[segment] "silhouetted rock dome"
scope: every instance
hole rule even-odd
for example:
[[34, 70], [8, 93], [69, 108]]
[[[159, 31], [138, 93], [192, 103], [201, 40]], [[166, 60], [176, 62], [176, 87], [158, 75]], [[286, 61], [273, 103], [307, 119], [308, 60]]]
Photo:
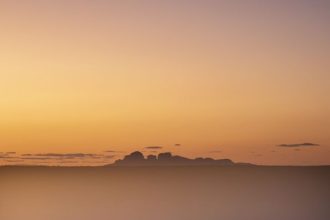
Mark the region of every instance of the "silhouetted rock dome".
[[125, 156], [124, 160], [132, 161], [143, 160], [144, 160], [144, 157], [142, 153], [138, 151], [136, 151], [132, 153], [126, 156]]
[[[136, 151], [126, 156], [122, 160], [118, 160], [112, 165], [123, 166], [228, 166], [237, 165], [229, 159], [222, 159], [204, 158], [200, 157], [195, 159], [192, 159], [176, 155], [172, 155], [172, 153], [168, 152], [161, 153], [157, 156], [153, 155], [149, 155], [145, 158], [143, 154], [138, 151]], [[243, 163], [238, 165], [244, 165]]]
[[168, 160], [172, 158], [172, 154], [170, 152], [166, 152], [164, 153], [160, 153], [158, 156], [158, 160]]

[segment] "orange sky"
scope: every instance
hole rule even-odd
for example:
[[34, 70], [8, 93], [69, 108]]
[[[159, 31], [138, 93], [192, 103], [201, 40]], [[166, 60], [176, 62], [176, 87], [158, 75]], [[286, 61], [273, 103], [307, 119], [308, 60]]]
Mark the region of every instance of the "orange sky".
[[[198, 156], [227, 157], [234, 160], [265, 164], [330, 164], [330, 24], [330, 4], [325, 1], [239, 1], [173, 1], [77, 1], [73, 0], [45, 1], [38, 0], [22, 1], [2, 0], [0, 7], [0, 152], [16, 151], [18, 156], [11, 158], [0, 158], [0, 164], [21, 162], [21, 154], [56, 153], [85, 153], [102, 154], [107, 150], [121, 151], [116, 157], [132, 150], [142, 150], [146, 146], [163, 146], [162, 150], [192, 157]], [[296, 144], [306, 142], [316, 143], [320, 146], [286, 148], [276, 146], [280, 144]], [[174, 146], [178, 142], [182, 146]]]

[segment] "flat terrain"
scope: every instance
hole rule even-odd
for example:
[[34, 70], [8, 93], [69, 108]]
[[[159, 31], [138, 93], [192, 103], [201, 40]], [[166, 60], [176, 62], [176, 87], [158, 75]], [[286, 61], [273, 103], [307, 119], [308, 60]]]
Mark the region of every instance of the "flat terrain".
[[234, 167], [102, 167], [90, 168], [26, 167], [0, 167], [0, 220], [141, 220], [251, 220], [330, 220], [330, 167]]

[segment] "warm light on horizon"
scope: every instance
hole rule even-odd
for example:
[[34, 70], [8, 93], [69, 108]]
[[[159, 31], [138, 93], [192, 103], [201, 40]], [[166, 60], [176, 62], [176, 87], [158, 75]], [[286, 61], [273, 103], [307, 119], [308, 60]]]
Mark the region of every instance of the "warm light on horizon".
[[[17, 1], [3, 0], [0, 5], [0, 153], [15, 151], [17, 155], [10, 158], [0, 158], [0, 165], [16, 163], [26, 154], [65, 153], [83, 153], [100, 154], [112, 150], [120, 153], [101, 161], [86, 160], [88, 164], [107, 163], [135, 150], [143, 151], [146, 146], [163, 146], [161, 152], [167, 151], [193, 158], [198, 157], [230, 158], [235, 161], [262, 164], [280, 164], [307, 165], [330, 164], [330, 25], [330, 4], [325, 1], [297, 1], [283, 2], [271, 1], [260, 4], [255, 1], [241, 1], [234, 3], [227, 1], [156, 1], [127, 3], [119, 1], [63, 1]], [[292, 145], [311, 142], [317, 146], [278, 147], [282, 144]]]

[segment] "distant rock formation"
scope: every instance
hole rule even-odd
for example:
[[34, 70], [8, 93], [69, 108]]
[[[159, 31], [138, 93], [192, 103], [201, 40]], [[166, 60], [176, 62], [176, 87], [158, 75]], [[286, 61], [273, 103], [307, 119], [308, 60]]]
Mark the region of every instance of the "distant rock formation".
[[142, 153], [138, 151], [136, 151], [130, 154], [125, 156], [124, 159], [124, 160], [129, 161], [141, 161], [145, 160], [145, 159]]
[[241, 165], [235, 163], [229, 159], [222, 159], [204, 158], [198, 157], [200, 158], [192, 159], [186, 158], [181, 156], [173, 155], [169, 152], [161, 153], [158, 156], [154, 155], [149, 155], [145, 158], [143, 154], [138, 151], [137, 151], [125, 156], [123, 159], [115, 161], [115, 163], [110, 165], [117, 166], [224, 166]]
[[148, 155], [147, 158], [148, 161], [157, 161], [157, 156], [153, 155]]

